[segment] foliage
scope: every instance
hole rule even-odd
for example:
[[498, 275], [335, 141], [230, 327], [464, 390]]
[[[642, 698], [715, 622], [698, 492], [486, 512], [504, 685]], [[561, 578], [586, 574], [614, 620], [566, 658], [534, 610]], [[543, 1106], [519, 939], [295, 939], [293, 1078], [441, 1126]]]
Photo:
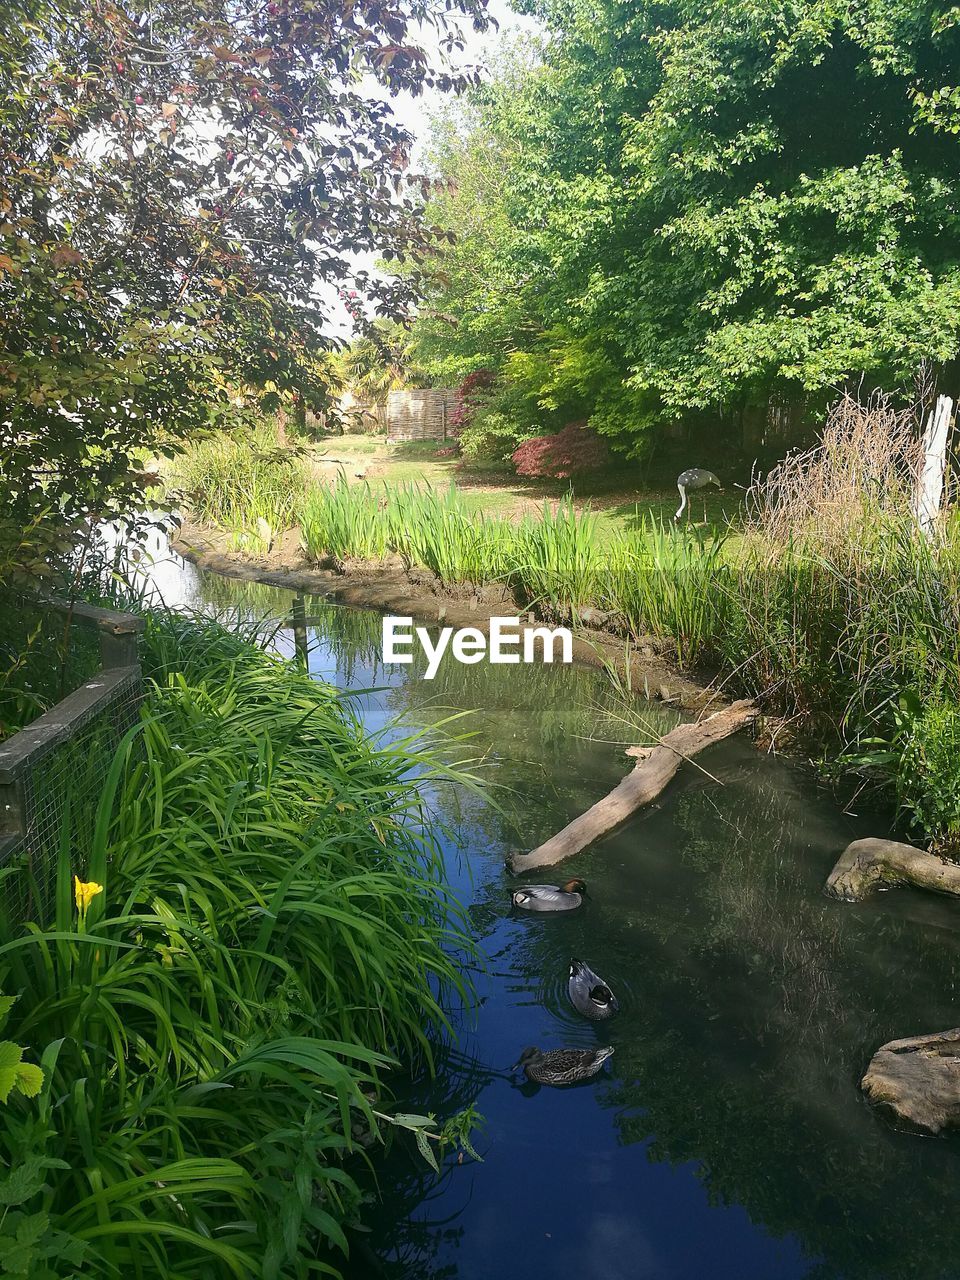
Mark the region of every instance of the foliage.
[[422, 376], [416, 365], [409, 333], [398, 325], [378, 322], [337, 354], [334, 361], [337, 371], [345, 386], [362, 402], [377, 405], [384, 403], [389, 392], [420, 383]]
[[955, 14], [909, 0], [863, 5], [833, 3], [705, 6], [677, 0], [664, 5], [525, 0], [521, 8], [544, 22], [547, 35], [503, 58], [492, 83], [478, 87], [437, 121], [432, 160], [441, 179], [430, 213], [459, 239], [435, 264], [431, 302], [416, 327], [423, 349], [440, 365], [482, 362], [503, 374], [519, 354], [530, 358], [542, 374], [532, 400], [547, 416], [561, 405], [567, 420], [582, 416], [626, 453], [648, 451], [660, 424], [681, 418], [739, 423], [741, 413], [774, 395], [820, 405], [844, 382], [908, 386], [925, 360], [941, 370], [960, 350], [958, 122], [960, 30]]
[[467, 375], [458, 387], [455, 407], [449, 425], [453, 435], [456, 439], [469, 427], [478, 411], [489, 398], [495, 379], [494, 371], [487, 368], [480, 368]]
[[518, 447], [511, 456], [518, 475], [562, 479], [602, 469], [609, 465], [610, 457], [606, 443], [582, 422], [569, 423], [557, 434], [532, 438]]
[[[429, 1116], [392, 1116], [384, 1107], [387, 1071], [399, 1060], [414, 1069], [431, 1066], [433, 1030], [446, 1025], [445, 1003], [465, 994], [452, 953], [469, 947], [461, 917], [447, 893], [429, 819], [410, 776], [448, 777], [422, 741], [403, 737], [375, 746], [335, 693], [213, 623], [150, 614], [143, 659], [153, 685], [141, 720], [111, 765], [90, 848], [61, 847], [51, 916], [0, 930], [0, 973], [20, 998], [10, 1014], [11, 1035], [42, 1048], [43, 1085], [36, 1103], [12, 1097], [0, 1116], [0, 1153], [10, 1172], [0, 1186], [5, 1212], [0, 1253], [9, 1272], [65, 1276], [86, 1275], [273, 1277], [336, 1273], [330, 1254], [347, 1252], [346, 1231], [362, 1211], [355, 1175], [364, 1150], [397, 1127], [442, 1152], [464, 1137], [466, 1120], [442, 1127]], [[17, 1265], [8, 1231], [30, 1264]]]
[[[27, 1098], [35, 1098], [43, 1085], [43, 1071], [36, 1065], [23, 1061], [24, 1049], [11, 1041], [0, 1041], [0, 1103], [6, 1104], [12, 1095], [20, 1094]], [[0, 1027], [4, 1024], [17, 1000], [17, 996], [0, 996]]]
[[278, 447], [267, 426], [262, 425], [232, 434], [219, 433], [180, 451], [174, 465], [174, 481], [184, 490], [191, 510], [196, 516], [230, 530], [233, 548], [237, 550], [267, 551], [275, 537], [292, 526], [305, 489], [305, 470], [303, 460], [296, 452]]
[[[421, 216], [421, 178], [409, 171], [410, 133], [394, 119], [384, 93], [463, 88], [471, 77], [432, 67], [415, 38], [426, 27], [444, 48], [456, 46], [458, 13], [484, 28], [484, 0], [419, 0], [391, 5], [304, 0], [216, 10], [192, 0], [157, 6], [14, 0], [0, 32], [0, 476], [3, 498], [0, 526], [14, 539], [44, 511], [69, 530], [89, 515], [128, 510], [144, 502], [137, 461], [215, 424], [228, 425], [256, 402], [270, 411], [293, 392], [322, 403], [328, 307], [324, 286], [347, 282], [364, 297], [360, 321], [404, 313], [417, 293], [417, 263], [437, 240]], [[371, 251], [410, 269], [401, 280], [354, 269], [352, 255]]]

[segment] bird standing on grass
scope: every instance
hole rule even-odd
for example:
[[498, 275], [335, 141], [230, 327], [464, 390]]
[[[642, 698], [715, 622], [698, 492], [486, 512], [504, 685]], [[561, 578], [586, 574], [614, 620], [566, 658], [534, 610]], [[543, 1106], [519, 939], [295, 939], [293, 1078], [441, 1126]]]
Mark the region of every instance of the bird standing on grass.
[[718, 478], [713, 472], [699, 468], [692, 468], [682, 472], [677, 478], [677, 487], [681, 497], [681, 504], [675, 514], [675, 519], [679, 519], [687, 505], [687, 494], [707, 487], [712, 484], [721, 490], [723, 486]]

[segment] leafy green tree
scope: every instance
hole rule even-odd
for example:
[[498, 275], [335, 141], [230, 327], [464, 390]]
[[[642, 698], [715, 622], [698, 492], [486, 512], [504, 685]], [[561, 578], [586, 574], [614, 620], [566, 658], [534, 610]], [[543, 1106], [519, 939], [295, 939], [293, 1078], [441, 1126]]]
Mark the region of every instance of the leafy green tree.
[[[240, 392], [269, 410], [294, 390], [317, 402], [325, 391], [317, 355], [330, 344], [325, 325], [331, 287], [349, 280], [365, 299], [365, 317], [401, 315], [418, 292], [416, 266], [435, 240], [422, 215], [422, 184], [407, 168], [411, 136], [392, 118], [389, 95], [465, 87], [470, 77], [433, 69], [416, 41], [420, 27], [432, 28], [442, 45], [456, 45], [458, 15], [483, 28], [485, 0], [264, 0], [251, 6], [207, 5], [201, 1], [11, 0], [0, 26], [0, 482], [7, 542], [47, 517], [68, 523], [129, 506], [139, 497], [136, 457], [238, 416]], [[351, 270], [350, 254], [371, 250], [415, 269], [391, 280]]]
[[[539, 66], [470, 95], [477, 114], [441, 158], [457, 185], [433, 206], [447, 228], [494, 227], [471, 262], [469, 235], [435, 275], [433, 310], [460, 318], [454, 337], [421, 321], [426, 336], [467, 364], [473, 341], [478, 363], [506, 365], [514, 351], [537, 356], [550, 371], [534, 398], [546, 410], [586, 403], [592, 424], [635, 453], [648, 448], [655, 425], [682, 417], [735, 415], [775, 394], [818, 402], [852, 379], [906, 386], [925, 363], [947, 373], [960, 348], [960, 87], [960, 9], [939, 9], [917, 0], [819, 0], [799, 6], [738, 0], [723, 5], [614, 0], [524, 0], [520, 8], [539, 17], [548, 29]], [[480, 190], [457, 181], [476, 167], [480, 129], [498, 142], [499, 182]]]

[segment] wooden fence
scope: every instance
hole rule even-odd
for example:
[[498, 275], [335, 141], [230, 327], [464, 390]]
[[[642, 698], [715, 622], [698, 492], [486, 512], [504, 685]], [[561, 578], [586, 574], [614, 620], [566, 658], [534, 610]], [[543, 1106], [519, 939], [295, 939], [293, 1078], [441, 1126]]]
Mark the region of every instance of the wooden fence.
[[81, 872], [89, 853], [99, 800], [113, 755], [125, 734], [137, 723], [143, 690], [137, 640], [144, 627], [144, 619], [132, 615], [59, 600], [24, 599], [23, 610], [60, 614], [74, 627], [88, 630], [99, 636], [100, 669], [38, 718], [0, 743], [0, 865], [5, 883], [1, 910], [8, 920], [42, 919], [52, 908], [58, 857], [66, 842], [72, 865]]
[[393, 391], [388, 394], [386, 409], [386, 426], [388, 438], [391, 442], [398, 442], [425, 439], [442, 440], [447, 438], [456, 403], [457, 393], [455, 389], [439, 388], [422, 388]]

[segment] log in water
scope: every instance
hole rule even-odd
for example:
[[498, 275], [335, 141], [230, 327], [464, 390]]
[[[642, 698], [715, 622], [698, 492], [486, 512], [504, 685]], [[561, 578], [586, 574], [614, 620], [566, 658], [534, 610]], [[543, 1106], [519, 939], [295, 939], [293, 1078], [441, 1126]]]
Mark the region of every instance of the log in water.
[[907, 884], [945, 894], [960, 895], [960, 865], [905, 843], [884, 839], [866, 838], [851, 842], [841, 855], [826, 882], [825, 889], [829, 896], [848, 901], [860, 901], [875, 891]]
[[658, 745], [648, 748], [631, 748], [629, 752], [639, 758], [632, 771], [615, 789], [539, 847], [526, 854], [515, 854], [510, 861], [511, 870], [517, 873], [557, 863], [579, 852], [598, 839], [617, 828], [637, 810], [658, 797], [685, 761], [751, 723], [759, 713], [753, 701], [739, 700], [704, 720], [679, 725], [663, 737]]

